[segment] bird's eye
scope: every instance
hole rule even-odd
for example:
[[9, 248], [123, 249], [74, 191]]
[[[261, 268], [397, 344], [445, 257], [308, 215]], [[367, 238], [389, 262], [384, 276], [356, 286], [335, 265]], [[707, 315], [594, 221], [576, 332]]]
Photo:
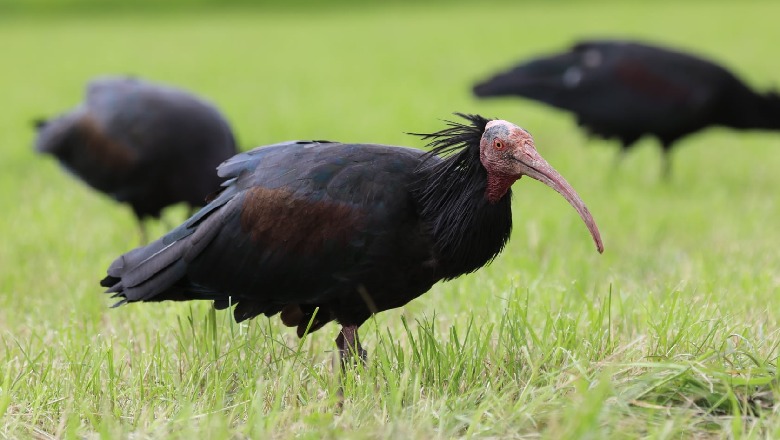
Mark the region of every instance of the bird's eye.
[[497, 150], [503, 150], [505, 146], [503, 142], [499, 140], [495, 140], [494, 144], [494, 148]]

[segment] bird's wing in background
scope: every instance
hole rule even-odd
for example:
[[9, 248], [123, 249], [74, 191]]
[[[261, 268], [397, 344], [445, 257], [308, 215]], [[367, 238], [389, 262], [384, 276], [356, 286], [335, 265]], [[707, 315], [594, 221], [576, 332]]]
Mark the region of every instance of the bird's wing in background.
[[143, 142], [155, 134], [155, 124], [159, 125], [160, 113], [165, 111], [165, 100], [155, 99], [160, 87], [152, 86], [134, 79], [121, 77], [102, 77], [90, 81], [86, 88], [85, 104], [94, 125], [99, 128], [106, 138], [115, 144], [140, 153], [144, 150], [146, 145], [154, 142]]

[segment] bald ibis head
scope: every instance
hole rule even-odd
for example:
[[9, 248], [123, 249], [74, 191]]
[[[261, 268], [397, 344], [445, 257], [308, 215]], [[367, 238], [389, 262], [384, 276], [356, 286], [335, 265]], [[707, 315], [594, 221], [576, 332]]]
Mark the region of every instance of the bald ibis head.
[[603, 252], [603, 245], [599, 231], [592, 216], [582, 200], [571, 186], [536, 150], [533, 139], [530, 133], [522, 128], [510, 122], [503, 120], [492, 120], [487, 123], [480, 142], [480, 161], [487, 171], [488, 177], [486, 196], [490, 202], [495, 203], [506, 194], [513, 183], [524, 175], [539, 181], [550, 187], [563, 196], [575, 209], [585, 223], [593, 238], [599, 252]]

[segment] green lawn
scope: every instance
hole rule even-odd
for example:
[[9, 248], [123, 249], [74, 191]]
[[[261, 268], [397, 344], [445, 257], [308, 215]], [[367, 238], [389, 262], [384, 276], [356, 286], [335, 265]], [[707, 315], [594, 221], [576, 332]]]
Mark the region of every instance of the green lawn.
[[[542, 2], [519, 5], [474, 4], [379, 7], [312, 12], [244, 9], [129, 14], [0, 15], [0, 239], [0, 437], [9, 438], [538, 438], [780, 438], [776, 374], [780, 305], [780, 135], [712, 129], [684, 140], [674, 155], [674, 180], [659, 182], [659, 150], [653, 141], [644, 142], [614, 169], [615, 144], [586, 140], [567, 114], [521, 100], [477, 101], [469, 93], [471, 82], [520, 58], [561, 47], [582, 36], [639, 37], [691, 49], [721, 61], [762, 90], [779, 81], [780, 2], [615, 3]], [[582, 195], [600, 226], [607, 251], [600, 256], [575, 212], [555, 192], [528, 178], [515, 184], [515, 230], [508, 248], [489, 268], [439, 286], [403, 308], [381, 314], [361, 327], [369, 358], [366, 368], [346, 377], [344, 409], [339, 413], [333, 352], [337, 326], [330, 325], [301, 341], [275, 318], [234, 325], [228, 313], [213, 311], [208, 303], [139, 305], [113, 309], [97, 283], [114, 257], [139, 243], [132, 213], [74, 180], [49, 159], [33, 155], [31, 119], [67, 109], [80, 99], [84, 82], [101, 73], [130, 73], [187, 87], [213, 100], [230, 117], [243, 148], [290, 139], [311, 138], [423, 146], [404, 132], [437, 131], [453, 111], [475, 112], [516, 122], [533, 133], [540, 151]], [[173, 209], [153, 230], [156, 235], [183, 218], [184, 209]]]

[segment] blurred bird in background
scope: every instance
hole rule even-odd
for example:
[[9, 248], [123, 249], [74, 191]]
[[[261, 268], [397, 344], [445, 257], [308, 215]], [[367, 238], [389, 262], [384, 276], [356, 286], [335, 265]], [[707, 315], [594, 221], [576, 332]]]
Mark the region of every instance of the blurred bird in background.
[[203, 206], [207, 195], [218, 190], [221, 181], [215, 169], [223, 161], [237, 153], [237, 146], [228, 122], [213, 105], [182, 90], [129, 77], [101, 77], [90, 82], [86, 88], [85, 101], [70, 111], [52, 119], [37, 121], [36, 151], [55, 156], [64, 168], [94, 188], [107, 194], [117, 201], [130, 204], [138, 220], [143, 243], [147, 242], [144, 222], [145, 218], [159, 218], [164, 207], [183, 202], [193, 207]]
[[728, 70], [710, 61], [678, 51], [630, 41], [606, 41], [585, 41], [575, 44], [569, 51], [528, 60], [475, 85], [473, 91], [477, 97], [519, 96], [539, 101], [574, 113], [578, 123], [592, 134], [604, 138], [617, 138], [622, 144], [620, 157], [643, 135], [658, 137], [663, 153], [662, 175], [669, 177], [671, 168], [670, 151], [680, 138], [712, 125], [744, 129], [780, 130], [780, 97], [775, 91], [763, 94], [754, 91]]

